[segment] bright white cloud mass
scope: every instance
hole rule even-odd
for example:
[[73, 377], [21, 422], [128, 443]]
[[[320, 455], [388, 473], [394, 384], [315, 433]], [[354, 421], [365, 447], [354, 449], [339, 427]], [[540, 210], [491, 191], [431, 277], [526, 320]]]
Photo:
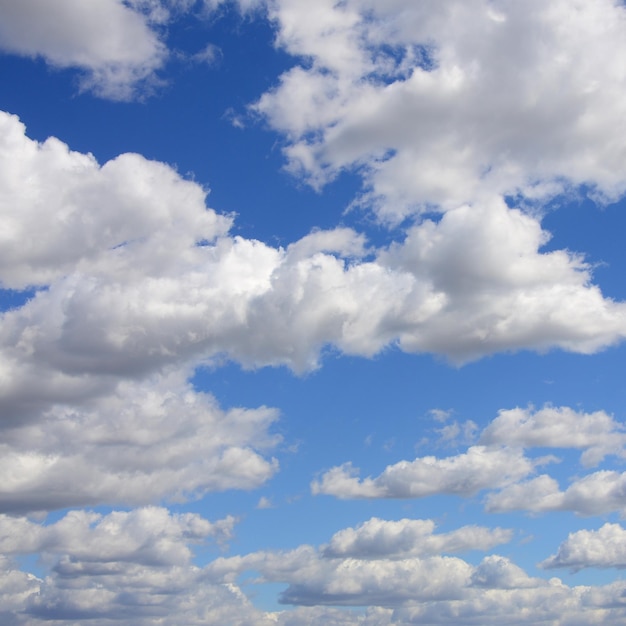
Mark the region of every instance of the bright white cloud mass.
[[58, 624], [356, 626], [427, 624], [615, 624], [626, 620], [626, 587], [619, 571], [626, 566], [626, 436], [622, 380], [626, 311], [621, 245], [626, 191], [626, 6], [619, 0], [91, 0], [0, 0], [0, 81], [10, 86], [0, 97], [0, 622], [10, 625]]

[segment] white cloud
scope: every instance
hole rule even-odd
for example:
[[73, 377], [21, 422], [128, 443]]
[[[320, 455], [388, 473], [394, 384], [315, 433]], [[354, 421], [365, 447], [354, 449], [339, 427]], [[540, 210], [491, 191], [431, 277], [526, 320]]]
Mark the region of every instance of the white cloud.
[[112, 568], [115, 563], [132, 563], [150, 566], [178, 566], [190, 563], [192, 555], [188, 543], [200, 543], [210, 537], [220, 541], [230, 539], [236, 520], [231, 516], [213, 523], [194, 513], [173, 514], [161, 507], [146, 507], [127, 512], [114, 511], [104, 515], [82, 510], [69, 511], [58, 521], [46, 525], [18, 517], [0, 516], [0, 548], [5, 555], [32, 554], [39, 553], [45, 561], [61, 557], [68, 567], [73, 566], [84, 571], [88, 564], [108, 564]]
[[486, 499], [486, 509], [490, 512], [508, 512], [518, 510], [533, 512], [570, 511], [582, 516], [600, 515], [611, 512], [626, 512], [626, 472], [621, 473], [608, 470], [601, 470], [575, 480], [563, 491], [555, 479], [545, 474], [527, 481], [507, 486], [498, 493], [489, 494]]
[[263, 408], [221, 410], [212, 396], [194, 391], [181, 374], [173, 374], [141, 383], [123, 382], [110, 394], [81, 408], [58, 404], [37, 419], [4, 432], [0, 465], [4, 479], [0, 493], [0, 510], [9, 512], [57, 509], [70, 506], [109, 503], [147, 504], [164, 498], [180, 500], [199, 497], [207, 492], [258, 487], [270, 478], [278, 468], [277, 460], [264, 456], [281, 440], [267, 431], [278, 415], [275, 410]]
[[541, 566], [546, 569], [555, 568], [569, 568], [575, 571], [590, 567], [613, 568], [626, 568], [626, 530], [618, 524], [605, 523], [599, 530], [582, 530], [568, 534], [567, 540], [560, 545], [556, 554], [542, 562]]
[[417, 458], [413, 461], [403, 461], [387, 467], [378, 477], [359, 479], [356, 470], [349, 464], [333, 468], [322, 475], [320, 479], [312, 483], [312, 493], [331, 495], [342, 498], [405, 498], [424, 497], [437, 494], [450, 494], [462, 496], [471, 496], [482, 490], [499, 488], [529, 475], [534, 469], [536, 462], [526, 458], [519, 449], [507, 448], [489, 448], [482, 446], [471, 446], [466, 453], [442, 459], [430, 456]]
[[484, 430], [479, 442], [488, 445], [500, 444], [507, 445], [518, 445], [524, 447], [549, 447], [583, 449], [582, 460], [585, 465], [596, 465], [603, 460], [606, 455], [613, 454], [622, 457], [626, 456], [626, 433], [623, 425], [601, 410], [590, 414], [578, 412], [568, 407], [558, 407], [546, 406], [536, 411], [518, 408], [500, 411], [497, 418]]
[[361, 167], [367, 192], [364, 203], [373, 205], [382, 221], [396, 221], [417, 210], [435, 207], [447, 210], [466, 203], [476, 204], [496, 195], [521, 193], [530, 201], [555, 195], [572, 185], [590, 185], [596, 195], [615, 200], [626, 190], [619, 165], [625, 157], [626, 73], [620, 60], [625, 54], [626, 13], [622, 3], [613, 1], [532, 0], [521, 5], [514, 0], [491, 2], [487, 0], [429, 2], [366, 0], [309, 4], [287, 0], [271, 2], [271, 15], [278, 25], [277, 44], [307, 61], [283, 74], [276, 89], [263, 95], [255, 106], [289, 141], [285, 152], [293, 170], [302, 172], [315, 184], [321, 184], [345, 168]]
[[[155, 73], [163, 64], [167, 55], [167, 49], [151, 26], [149, 21], [166, 22], [167, 12], [165, 4], [138, 2], [126, 3], [121, 0], [91, 0], [87, 3], [77, 0], [57, 0], [53, 3], [46, 0], [1, 0], [0, 5], [0, 50], [25, 56], [41, 57], [52, 66], [60, 68], [77, 68], [84, 71], [80, 88], [92, 90], [98, 95], [117, 100], [126, 100], [135, 96], [138, 88], [144, 89], [158, 82]], [[146, 13], [131, 9], [133, 5], [140, 9], [149, 9]]]
[[457, 553], [472, 550], [488, 550], [512, 539], [512, 531], [500, 528], [492, 529], [475, 526], [466, 526], [450, 532], [434, 534], [435, 524], [432, 520], [419, 520], [403, 519], [396, 521], [390, 521], [373, 518], [354, 528], [347, 528], [336, 533], [322, 551], [323, 556], [328, 558], [345, 557], [364, 559], [373, 558], [395, 558], [420, 557], [442, 553]]
[[[107, 445], [87, 440], [81, 425], [104, 425], [99, 415], [111, 415], [124, 402], [134, 411], [132, 422], [141, 432], [154, 417], [129, 398], [159, 398], [155, 404], [189, 410], [188, 393], [213, 416], [216, 409], [205, 396], [195, 396], [183, 381], [196, 365], [225, 356], [249, 367], [286, 364], [298, 372], [317, 367], [322, 350], [329, 345], [347, 354], [370, 356], [393, 344], [408, 352], [434, 352], [460, 362], [496, 351], [529, 348], [543, 350], [555, 346], [587, 353], [619, 341], [626, 331], [626, 305], [603, 298], [583, 261], [566, 251], [540, 252], [547, 235], [536, 220], [499, 202], [450, 210], [439, 222], [426, 221], [409, 229], [405, 240], [381, 250], [368, 250], [363, 236], [347, 228], [315, 232], [283, 249], [228, 234], [232, 219], [205, 208], [206, 191], [165, 165], [127, 154], [100, 166], [91, 156], [72, 152], [56, 138], [40, 144], [29, 139], [17, 117], [1, 114], [0, 209], [5, 217], [0, 250], [0, 279], [4, 287], [22, 289], [34, 285], [40, 289], [24, 306], [2, 313], [0, 331], [0, 387], [5, 426], [31, 428], [4, 440], [4, 459], [23, 468], [20, 481], [5, 487], [5, 507], [64, 506], [113, 500], [145, 504], [155, 498], [262, 484], [275, 467], [251, 448], [273, 418], [266, 410], [243, 412], [257, 428], [253, 439], [247, 433], [223, 446], [214, 443], [221, 437], [191, 408], [190, 429], [208, 429], [203, 450], [191, 437], [151, 443], [140, 455], [137, 443], [128, 459], [143, 459], [141, 469], [107, 456]], [[477, 448], [464, 456], [434, 463], [418, 461], [361, 482], [340, 468], [327, 475], [322, 490], [337, 492], [339, 478], [354, 497], [405, 497], [438, 492], [469, 494], [527, 475], [533, 463], [514, 453], [512, 466], [495, 460], [505, 453]], [[68, 488], [67, 471], [84, 471], [84, 483]], [[78, 432], [73, 450], [59, 433], [69, 427]], [[423, 471], [430, 477], [419, 487], [408, 474]], [[173, 470], [154, 462], [157, 453], [171, 460]], [[462, 476], [466, 464], [478, 459], [477, 471]], [[201, 459], [203, 480], [192, 470]], [[171, 400], [166, 385], [181, 395]], [[597, 456], [597, 443], [586, 452]]]
[[[484, 624], [536, 624], [548, 621], [556, 626], [617, 623], [625, 615], [618, 598], [625, 592], [622, 581], [603, 587], [569, 587], [556, 578], [548, 580], [530, 576], [508, 559], [498, 555], [487, 555], [478, 565], [473, 566], [458, 558], [436, 556], [390, 560], [383, 555], [370, 559], [361, 559], [346, 555], [326, 557], [308, 545], [288, 552], [258, 552], [239, 557], [217, 559], [206, 568], [216, 580], [230, 580], [249, 569], [261, 574], [256, 583], [279, 582], [289, 584], [282, 596], [283, 602], [306, 606], [319, 605], [369, 606], [370, 612], [354, 622], [363, 624], [393, 624], [405, 626], [409, 624], [457, 624], [461, 626]], [[300, 625], [297, 610], [285, 614], [288, 624]], [[385, 606], [394, 610], [386, 613]]]
[[[48, 526], [17, 518], [0, 517], [0, 540], [8, 553], [28, 554], [41, 549], [45, 566], [52, 568], [44, 580], [29, 576], [5, 560], [0, 578], [0, 591], [8, 624], [35, 624], [53, 620], [76, 623], [88, 620], [97, 626], [119, 622], [146, 626], [157, 623], [172, 626], [178, 624], [316, 626], [366, 626], [453, 623], [462, 625], [503, 623], [532, 624], [548, 619], [556, 626], [590, 623], [617, 623], [624, 615], [617, 598], [625, 592], [623, 582], [603, 587], [567, 587], [557, 579], [545, 580], [530, 576], [505, 557], [490, 554], [475, 567], [456, 557], [426, 556], [388, 559], [382, 552], [365, 559], [346, 555], [328, 555], [307, 545], [288, 552], [256, 552], [241, 556], [218, 558], [203, 568], [192, 565], [192, 544], [232, 532], [232, 518], [213, 523], [195, 514], [174, 514], [154, 506], [127, 512], [113, 512], [107, 515], [73, 511]], [[254, 585], [268, 582], [288, 584], [281, 601], [296, 604], [296, 609], [267, 613], [254, 608], [234, 580], [240, 575], [255, 572]], [[328, 606], [368, 607], [364, 612], [342, 610]], [[467, 527], [446, 534], [467, 533]]]

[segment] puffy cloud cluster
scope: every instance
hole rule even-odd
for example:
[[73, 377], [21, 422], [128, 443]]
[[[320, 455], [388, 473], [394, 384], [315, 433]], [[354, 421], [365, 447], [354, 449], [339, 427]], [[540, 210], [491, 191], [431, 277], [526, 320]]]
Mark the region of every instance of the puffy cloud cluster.
[[[453, 622], [460, 625], [509, 623], [514, 624], [537, 624], [546, 621], [561, 626], [588, 623], [608, 623], [624, 618], [624, 609], [619, 599], [625, 588], [622, 582], [604, 587], [569, 587], [556, 578], [547, 580], [530, 576], [508, 559], [498, 555], [485, 556], [477, 566], [454, 556], [428, 555], [417, 556], [417, 547], [422, 541], [427, 553], [431, 539], [437, 539], [428, 520], [401, 520], [397, 522], [371, 520], [359, 528], [341, 531], [331, 540], [329, 547], [347, 537], [367, 537], [368, 549], [358, 554], [329, 552], [327, 545], [319, 550], [305, 545], [288, 552], [258, 552], [238, 557], [218, 558], [206, 568], [214, 579], [229, 582], [250, 569], [261, 574], [256, 583], [279, 582], [288, 584], [281, 601], [302, 606], [317, 606], [320, 612], [325, 605], [366, 606], [371, 608], [366, 615], [351, 615], [354, 624], [443, 624]], [[465, 527], [439, 536], [443, 546], [451, 536], [463, 537], [462, 548], [483, 549], [489, 530]], [[415, 540], [406, 542], [409, 551], [402, 558], [397, 552], [397, 546], [385, 532], [370, 533], [372, 527], [385, 528], [395, 536], [405, 531]], [[300, 625], [300, 609], [288, 613], [286, 624]], [[474, 532], [475, 542], [470, 538]]]
[[55, 523], [43, 525], [19, 518], [0, 516], [0, 543], [4, 552], [11, 555], [40, 554], [43, 562], [51, 566], [51, 574], [44, 579], [26, 576], [8, 562], [2, 563], [6, 568], [0, 589], [10, 601], [2, 604], [10, 624], [35, 624], [59, 619], [67, 624], [76, 624], [86, 620], [98, 625], [112, 622], [148, 624], [276, 624], [254, 608], [235, 585], [212, 584], [200, 568], [192, 564], [191, 544], [203, 543], [209, 537], [219, 540], [230, 538], [235, 520], [228, 518], [212, 523], [196, 514], [172, 514], [160, 507], [148, 507], [128, 512], [116, 511], [103, 515], [82, 511], [71, 511]]
[[603, 412], [587, 413], [575, 411], [568, 407], [554, 407], [549, 405], [537, 410], [519, 408], [500, 411], [497, 417], [478, 436], [479, 445], [471, 445], [466, 452], [445, 458], [431, 456], [419, 457], [412, 461], [401, 461], [388, 466], [377, 476], [360, 478], [358, 469], [348, 463], [329, 469], [311, 483], [312, 493], [330, 495], [340, 498], [420, 498], [440, 494], [453, 494], [466, 498], [486, 491], [485, 506], [488, 512], [530, 511], [534, 512], [571, 511], [584, 516], [626, 511], [626, 472], [602, 469], [576, 478], [563, 490], [556, 479], [547, 474], [533, 476], [539, 466], [559, 460], [557, 456], [529, 456], [526, 452], [534, 448], [546, 448], [556, 452], [566, 449], [582, 450], [581, 460], [584, 465], [599, 464], [608, 454], [624, 458], [626, 444], [622, 424]]
[[292, 0], [277, 0], [268, 4], [278, 29], [277, 43], [305, 61], [282, 75], [278, 87], [262, 96], [255, 106], [288, 141], [285, 151], [292, 170], [304, 173], [314, 185], [322, 184], [345, 168], [361, 168], [367, 191], [362, 201], [373, 206], [383, 221], [395, 222], [416, 211], [438, 208], [447, 210], [466, 203], [479, 204], [492, 196], [521, 194], [528, 202], [548, 198], [573, 186], [589, 185], [598, 198], [615, 199], [626, 190], [620, 166], [626, 153], [624, 135], [626, 71], [620, 61], [625, 51], [626, 14], [623, 3], [609, 0], [591, 2], [562, 0], [519, 2], [512, 0], [450, 0], [430, 2], [372, 0], [324, 1], [312, 5]]
[[[260, 455], [277, 443], [266, 431], [277, 414], [268, 410], [222, 412], [208, 396], [195, 393], [185, 381], [195, 365], [225, 356], [249, 367], [284, 364], [299, 372], [318, 366], [320, 352], [328, 345], [348, 354], [369, 356], [392, 344], [410, 352], [435, 352], [461, 362], [493, 351], [556, 346], [587, 353], [620, 340], [626, 330], [626, 305], [603, 298], [583, 261], [566, 251], [540, 252], [546, 235], [536, 220], [499, 202], [478, 210], [464, 206], [450, 211], [438, 222], [426, 221], [409, 229], [405, 239], [380, 250], [368, 249], [365, 237], [348, 228], [314, 232], [283, 249], [228, 234], [233, 219], [205, 207], [206, 192], [198, 184], [182, 179], [171, 167], [127, 153], [101, 166], [91, 156], [73, 152], [56, 138], [39, 144], [29, 139], [17, 117], [0, 114], [0, 208], [5, 218], [0, 250], [0, 282], [4, 288], [36, 291], [23, 305], [2, 313], [0, 329], [0, 382], [5, 466], [20, 469], [0, 493], [2, 510], [33, 510], [113, 501], [145, 504], [162, 497], [179, 497], [232, 487], [249, 488], [260, 484], [275, 472], [276, 464]], [[343, 470], [325, 478], [320, 491], [335, 492], [339, 478], [357, 489], [352, 495], [397, 497], [438, 492], [469, 494], [527, 476], [534, 465], [521, 456], [492, 449], [475, 448], [463, 458], [398, 466], [375, 483], [359, 482]], [[585, 453], [590, 458], [613, 451], [618, 440], [608, 432]], [[82, 484], [65, 479], [81, 467]], [[429, 474], [420, 488], [413, 478]], [[163, 433], [141, 439], [140, 432]]]

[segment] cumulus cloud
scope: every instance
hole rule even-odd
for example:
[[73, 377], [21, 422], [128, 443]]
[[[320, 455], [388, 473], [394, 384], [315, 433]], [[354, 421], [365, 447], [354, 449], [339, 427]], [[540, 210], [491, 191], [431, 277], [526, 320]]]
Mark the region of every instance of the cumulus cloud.
[[172, 514], [163, 507], [146, 507], [129, 511], [114, 511], [104, 515], [83, 510], [74, 510], [67, 513], [59, 520], [50, 524], [37, 523], [21, 517], [0, 516], [0, 548], [5, 555], [12, 555], [40, 553], [46, 562], [61, 557], [65, 567], [84, 572], [89, 565], [97, 569], [105, 566], [115, 569], [115, 564], [126, 563], [154, 566], [171, 566], [189, 564], [192, 556], [188, 543], [201, 543], [210, 536], [221, 542], [231, 538], [236, 520], [232, 516], [212, 523], [194, 513]]
[[372, 558], [396, 558], [419, 557], [441, 553], [455, 553], [473, 550], [486, 551], [496, 546], [511, 540], [513, 531], [499, 528], [491, 529], [475, 526], [466, 526], [450, 532], [434, 534], [435, 524], [433, 520], [421, 520], [403, 519], [396, 521], [390, 521], [373, 518], [354, 528], [347, 528], [336, 533], [322, 552], [323, 556], [329, 558], [345, 557], [365, 559]]
[[[258, 552], [239, 557], [219, 558], [206, 568], [214, 579], [228, 581], [250, 569], [261, 574], [256, 583], [281, 582], [289, 585], [281, 597], [281, 601], [307, 607], [317, 605], [320, 611], [324, 605], [368, 606], [369, 612], [358, 617], [351, 615], [357, 624], [444, 624], [453, 622], [462, 626], [481, 624], [535, 624], [547, 621], [559, 626], [589, 623], [610, 623], [623, 617], [624, 611], [618, 599], [624, 592], [624, 584], [620, 582], [603, 587], [569, 587], [556, 578], [548, 580], [530, 576], [507, 558], [497, 555], [487, 556], [476, 566], [455, 557], [428, 556], [389, 560], [382, 551], [365, 559], [349, 555], [325, 554], [325, 547], [318, 551], [308, 545], [286, 552]], [[300, 625], [301, 609], [285, 613], [292, 618], [285, 623]]]
[[[294, 626], [315, 625], [366, 626], [449, 623], [452, 615], [458, 625], [503, 623], [533, 624], [549, 619], [557, 626], [572, 625], [574, 614], [590, 623], [608, 623], [620, 620], [624, 613], [617, 600], [624, 591], [623, 583], [594, 588], [565, 586], [560, 580], [531, 577], [504, 556], [488, 555], [476, 566], [459, 559], [435, 554], [397, 558], [393, 549], [368, 551], [366, 559], [354, 554], [328, 554], [325, 546], [317, 550], [306, 544], [288, 552], [255, 552], [240, 556], [218, 558], [201, 568], [192, 563], [192, 545], [231, 534], [234, 521], [231, 517], [212, 523], [196, 514], [173, 514], [160, 507], [148, 507], [127, 512], [117, 511], [104, 515], [75, 510], [49, 525], [18, 518], [0, 517], [0, 542], [8, 553], [18, 555], [42, 551], [42, 563], [51, 570], [44, 580], [22, 572], [13, 564], [4, 560], [0, 587], [7, 624], [38, 624], [55, 619], [74, 624], [88, 619], [98, 626], [108, 623], [165, 624], [243, 624]], [[280, 601], [296, 605], [295, 610], [264, 612], [253, 607], [235, 581], [239, 576], [255, 572], [254, 584], [281, 583], [288, 585]], [[484, 536], [460, 541], [482, 550], [492, 544]], [[465, 527], [441, 536], [446, 542], [470, 529]], [[332, 606], [367, 607], [366, 611], [345, 611]], [[428, 520], [401, 520], [423, 523], [427, 535], [433, 537]], [[410, 523], [405, 527], [415, 530], [418, 526]]]
[[500, 411], [497, 418], [493, 420], [481, 434], [480, 442], [486, 445], [502, 444], [526, 447], [546, 447], [583, 449], [582, 461], [586, 466], [599, 464], [609, 453], [623, 458], [626, 454], [626, 433], [623, 425], [602, 411], [591, 413], [578, 412], [568, 407], [558, 407], [546, 406], [539, 410], [517, 408]]
[[0, 490], [0, 510], [5, 512], [48, 510], [71, 506], [116, 503], [147, 504], [164, 498], [180, 500], [199, 497], [207, 492], [259, 487], [277, 471], [277, 460], [265, 456], [280, 440], [268, 430], [278, 415], [273, 409], [221, 409], [211, 395], [194, 391], [180, 373], [138, 383], [122, 382], [112, 393], [81, 408], [68, 405], [56, 405], [37, 419], [4, 431], [0, 464], [5, 479]]
[[625, 189], [620, 165], [625, 155], [624, 133], [626, 72], [619, 60], [625, 51], [626, 14], [622, 3], [606, 0], [591, 3], [562, 0], [526, 2], [523, 7], [513, 0], [494, 3], [487, 0], [431, 2], [369, 0], [327, 1], [310, 5], [290, 0], [272, 1], [269, 12], [278, 27], [277, 44], [304, 62], [283, 74], [276, 89], [263, 95], [254, 107], [288, 140], [285, 152], [292, 170], [302, 173], [318, 186], [347, 168], [361, 168], [366, 189], [362, 202], [374, 207], [382, 221], [395, 222], [416, 211], [437, 207], [445, 211], [465, 203], [475, 204], [495, 195], [521, 195], [528, 202], [549, 198], [571, 186], [590, 185], [598, 198], [617, 199]]
[[227, 234], [232, 220], [205, 207], [205, 189], [180, 177], [170, 166], [125, 154], [101, 166], [90, 156], [73, 152], [55, 138], [40, 144], [27, 138], [23, 126], [14, 116], [2, 114], [0, 205], [5, 219], [0, 250], [0, 280], [5, 288], [20, 289], [35, 286], [40, 290], [24, 307], [3, 313], [0, 343], [3, 358], [2, 395], [6, 416], [48, 409], [51, 403], [76, 402], [112, 391], [117, 378], [143, 377], [176, 363], [205, 360], [223, 354], [250, 367], [285, 364], [300, 372], [317, 366], [320, 353], [329, 344], [348, 354], [370, 356], [394, 343], [409, 352], [435, 352], [460, 362], [499, 350], [562, 348], [589, 353], [621, 340], [626, 328], [626, 305], [603, 298], [583, 261], [566, 251], [540, 252], [546, 235], [536, 220], [497, 202], [478, 211], [465, 206], [449, 212], [438, 223], [427, 221], [410, 229], [405, 240], [382, 250], [367, 250], [363, 236], [347, 228], [314, 232], [284, 249]]
[[471, 446], [466, 453], [441, 459], [431, 456], [419, 457], [413, 461], [404, 461], [388, 466], [379, 476], [359, 479], [357, 471], [348, 463], [325, 472], [320, 479], [313, 482], [311, 487], [314, 494], [332, 495], [342, 498], [413, 498], [445, 493], [462, 496], [471, 496], [483, 490], [500, 488], [525, 477], [532, 473], [536, 464], [518, 449]]
[[602, 470], [587, 475], [573, 481], [565, 490], [561, 490], [558, 481], [547, 475], [542, 475], [530, 480], [507, 486], [498, 493], [489, 494], [486, 499], [486, 509], [491, 512], [506, 512], [521, 510], [533, 512], [570, 511], [582, 516], [600, 515], [611, 512], [626, 512], [626, 472], [621, 473], [609, 470]]
[[599, 530], [582, 530], [569, 534], [567, 540], [560, 545], [556, 554], [540, 563], [542, 567], [547, 569], [556, 568], [569, 568], [575, 571], [590, 567], [611, 568], [626, 568], [626, 530], [619, 524], [606, 523]]

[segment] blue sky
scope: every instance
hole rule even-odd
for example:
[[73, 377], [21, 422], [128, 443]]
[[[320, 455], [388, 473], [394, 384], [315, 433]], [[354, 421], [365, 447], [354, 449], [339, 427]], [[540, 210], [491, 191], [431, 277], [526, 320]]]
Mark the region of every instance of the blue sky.
[[624, 208], [626, 193], [626, 9], [617, 0], [345, 0], [90, 0], [0, 0], [0, 411], [2, 415], [0, 513], [0, 616], [6, 625], [65, 624], [355, 626], [430, 624], [615, 624], [625, 619], [626, 489], [623, 364], [626, 323]]

